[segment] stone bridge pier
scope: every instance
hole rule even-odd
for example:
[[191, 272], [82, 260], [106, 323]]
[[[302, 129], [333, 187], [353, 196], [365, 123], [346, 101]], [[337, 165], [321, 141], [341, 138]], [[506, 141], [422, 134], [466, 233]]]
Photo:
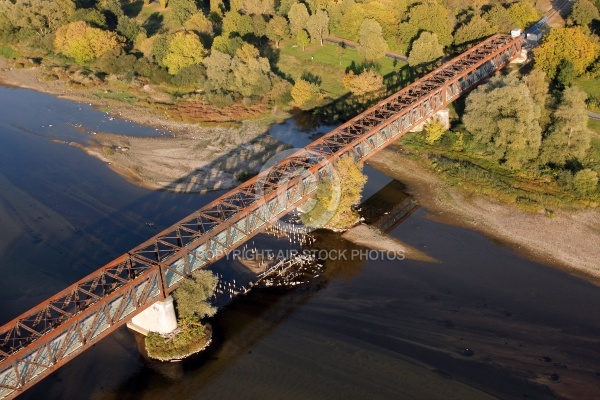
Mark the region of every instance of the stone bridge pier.
[[446, 130], [450, 130], [450, 125], [449, 110], [447, 107], [436, 112], [431, 116], [410, 130], [410, 132], [419, 132], [423, 130], [425, 125], [434, 119], [439, 121], [443, 125]]

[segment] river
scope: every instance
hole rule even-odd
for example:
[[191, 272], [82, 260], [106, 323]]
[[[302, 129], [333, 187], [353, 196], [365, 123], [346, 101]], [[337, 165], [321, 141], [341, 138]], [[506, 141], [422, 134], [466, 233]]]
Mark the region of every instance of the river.
[[[158, 363], [147, 360], [139, 353], [135, 336], [123, 327], [20, 396], [19, 399], [256, 399], [492, 399], [553, 399], [561, 394], [574, 399], [600, 398], [600, 313], [600, 288], [561, 271], [532, 262], [478, 233], [430, 220], [426, 209], [419, 208], [389, 234], [428, 254], [439, 262], [384, 259], [325, 263], [325, 278], [311, 285], [288, 291], [255, 291], [235, 301], [214, 318], [215, 342], [207, 352], [179, 363]], [[0, 284], [0, 320], [6, 322], [215, 198], [220, 192], [201, 195], [149, 191], [132, 185], [113, 172], [106, 164], [61, 141], [84, 143], [96, 131], [141, 135], [166, 133], [109, 118], [106, 114], [86, 106], [27, 90], [0, 88]], [[358, 248], [335, 234], [318, 234], [319, 247], [342, 249]], [[368, 167], [369, 183], [364, 197], [370, 196], [392, 180]], [[273, 127], [273, 135], [281, 139], [295, 130], [293, 124]], [[232, 267], [222, 261], [213, 268], [225, 270]], [[292, 138], [311, 136], [297, 132]]]

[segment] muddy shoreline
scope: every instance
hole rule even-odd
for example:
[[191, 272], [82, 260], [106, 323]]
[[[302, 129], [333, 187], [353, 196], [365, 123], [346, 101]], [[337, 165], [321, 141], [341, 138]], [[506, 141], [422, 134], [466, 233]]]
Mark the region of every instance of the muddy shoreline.
[[373, 167], [406, 184], [408, 192], [416, 198], [419, 203], [428, 209], [430, 218], [440, 222], [463, 227], [480, 232], [504, 245], [511, 247], [514, 251], [538, 262], [565, 270], [572, 274], [600, 285], [600, 246], [600, 211], [596, 209], [573, 211], [560, 210], [551, 218], [542, 213], [533, 213], [522, 211], [511, 205], [504, 204], [491, 198], [473, 195], [448, 186], [437, 176], [403, 154], [402, 145], [394, 144], [372, 157], [368, 163]]
[[[145, 105], [98, 97], [97, 94], [107, 90], [105, 84], [90, 88], [81, 87], [76, 89], [70, 88], [64, 81], [46, 81], [42, 79], [43, 71], [40, 67], [16, 69], [6, 60], [0, 58], [0, 85], [17, 88], [23, 88], [57, 96], [62, 99], [89, 104], [113, 117], [148, 126], [149, 133], [157, 129], [169, 133], [168, 137], [133, 137], [93, 131], [89, 144], [66, 143], [80, 148], [88, 154], [105, 162], [117, 173], [133, 184], [153, 190], [164, 190], [183, 193], [199, 193], [233, 188], [248, 177], [256, 174], [268, 159], [289, 147], [267, 135], [269, 124], [259, 120], [253, 120], [227, 124], [227, 126], [202, 126], [197, 124], [172, 120], [161, 114], [160, 110]], [[159, 93], [147, 84], [144, 90], [156, 102], [169, 101], [164, 93]], [[279, 110], [277, 118], [284, 118], [284, 114]]]

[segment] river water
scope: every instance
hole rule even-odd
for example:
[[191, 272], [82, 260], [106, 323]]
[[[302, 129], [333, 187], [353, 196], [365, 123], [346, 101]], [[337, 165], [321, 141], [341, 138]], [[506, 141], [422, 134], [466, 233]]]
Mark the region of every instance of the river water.
[[[428, 254], [439, 262], [385, 259], [326, 262], [325, 277], [314, 284], [288, 291], [255, 291], [235, 301], [214, 318], [215, 342], [207, 352], [179, 363], [157, 363], [145, 359], [138, 350], [135, 336], [123, 327], [20, 396], [24, 399], [282, 399], [492, 399], [552, 399], [564, 394], [573, 399], [600, 398], [600, 288], [566, 273], [529, 261], [478, 233], [432, 221], [425, 209], [419, 208], [389, 234]], [[0, 323], [8, 321], [221, 194], [186, 195], [146, 190], [129, 184], [101, 162], [84, 154], [79, 148], [55, 141], [85, 142], [97, 131], [143, 135], [166, 133], [112, 119], [90, 107], [27, 90], [0, 88], [0, 312]], [[317, 243], [326, 249], [359, 249], [335, 234], [319, 233]], [[370, 178], [365, 197], [370, 196], [392, 180], [371, 169], [365, 170]], [[274, 137], [308, 138], [290, 123], [272, 128]], [[225, 270], [232, 267], [223, 261], [213, 268]]]

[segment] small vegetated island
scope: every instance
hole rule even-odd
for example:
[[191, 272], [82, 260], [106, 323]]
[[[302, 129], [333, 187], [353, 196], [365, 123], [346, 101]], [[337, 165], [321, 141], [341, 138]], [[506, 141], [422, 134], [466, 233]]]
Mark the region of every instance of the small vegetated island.
[[208, 347], [212, 340], [212, 328], [203, 320], [214, 315], [217, 310], [208, 300], [213, 296], [217, 283], [217, 277], [207, 270], [201, 270], [193, 273], [192, 277], [184, 281], [181, 285], [173, 294], [176, 307], [178, 328], [166, 336], [151, 331], [145, 338], [146, 352], [152, 358], [164, 361], [178, 360], [199, 352]]
[[[295, 113], [321, 123], [341, 123], [440, 65], [443, 59], [459, 53], [492, 34], [531, 26], [552, 9], [549, 0], [227, 0], [11, 0], [0, 2], [0, 54], [4, 61], [0, 77], [13, 83], [89, 101], [135, 120], [142, 113], [188, 124], [170, 125], [174, 130], [187, 128], [189, 142], [183, 141], [173, 163], [182, 164], [182, 160], [230, 160], [243, 153], [246, 162], [193, 165], [189, 171], [174, 168], [170, 176], [151, 180], [163, 172], [151, 169], [162, 163], [136, 161], [135, 153], [150, 157], [134, 139], [98, 135], [99, 156], [113, 163], [119, 172], [136, 176], [139, 183], [153, 187], [201, 167], [219, 178], [219, 184], [199, 183], [214, 189], [228, 188], [256, 173], [261, 164], [248, 162], [264, 159], [280, 149], [262, 135], [269, 124]], [[554, 13], [542, 38], [530, 54], [532, 62], [508, 68], [451, 106], [451, 130], [434, 120], [425, 125], [423, 132], [409, 134], [400, 141], [402, 155], [418, 171], [431, 171], [448, 184], [470, 194], [484, 194], [527, 211], [558, 218], [559, 212], [587, 210], [585, 224], [592, 238], [597, 237], [600, 161], [600, 122], [588, 118], [588, 111], [600, 112], [600, 41], [598, 37], [600, 0], [580, 0], [571, 5], [566, 21]], [[177, 338], [147, 337], [148, 351], [159, 359], [179, 358], [205, 347], [211, 337], [202, 320], [216, 311], [205, 302], [215, 288], [215, 278], [204, 272], [193, 276], [175, 294], [181, 329]], [[331, 208], [332, 190], [328, 181], [319, 186], [314, 210], [302, 216], [304, 224], [315, 224], [317, 214], [332, 211], [326, 226], [343, 229], [356, 223], [359, 216], [351, 206], [357, 203], [365, 178], [351, 158], [343, 158], [335, 164], [346, 183], [339, 188], [340, 208]], [[570, 265], [600, 277], [599, 267], [577, 261]], [[160, 186], [170, 190], [198, 190], [199, 185]], [[152, 151], [175, 141], [152, 141]], [[219, 173], [227, 170], [231, 177], [223, 180]], [[407, 57], [385, 57], [386, 51]], [[353, 45], [338, 45], [340, 38]], [[385, 165], [377, 155], [374, 164]], [[528, 235], [540, 235], [532, 228]]]

